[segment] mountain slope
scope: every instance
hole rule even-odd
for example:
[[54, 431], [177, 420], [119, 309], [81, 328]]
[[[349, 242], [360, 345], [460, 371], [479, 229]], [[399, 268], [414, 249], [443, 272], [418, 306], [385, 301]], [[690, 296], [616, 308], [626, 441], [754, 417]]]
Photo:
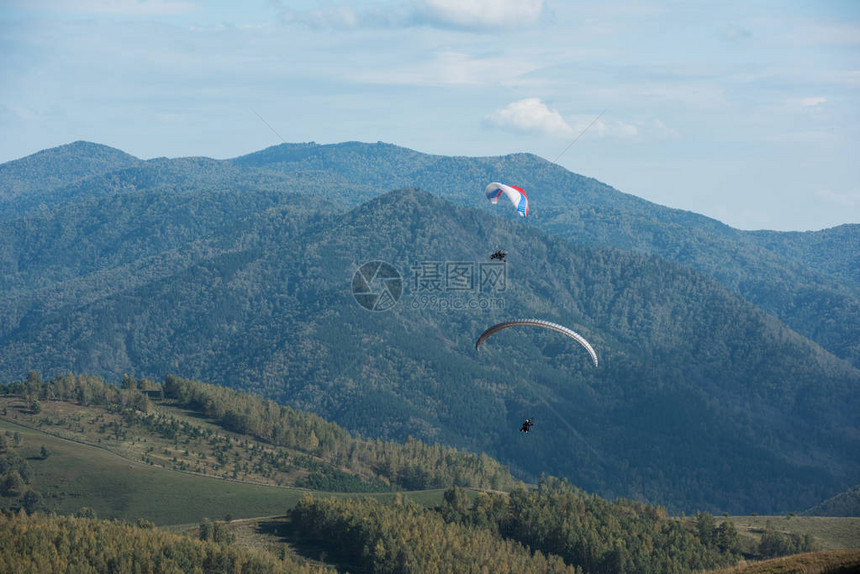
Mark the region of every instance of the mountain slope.
[[[290, 211], [276, 207], [250, 217], [234, 235], [219, 236], [229, 247], [169, 275], [34, 319], [0, 340], [4, 378], [14, 378], [29, 369], [85, 371], [114, 376], [126, 372], [155, 377], [171, 372], [249, 390], [314, 411], [363, 434], [388, 438], [412, 436], [490, 453], [528, 479], [544, 472], [564, 475], [585, 488], [607, 495], [636, 497], [682, 509], [781, 511], [807, 507], [855, 482], [858, 472], [853, 434], [858, 372], [705, 276], [660, 258], [579, 246], [548, 236], [520, 221], [504, 221], [415, 190], [403, 190], [372, 201], [347, 214], [312, 219], [294, 231], [282, 225]], [[492, 245], [505, 245], [509, 251], [507, 290], [497, 292], [436, 293], [449, 307], [427, 305], [413, 282], [422, 265], [435, 262], [484, 263]], [[390, 312], [372, 313], [358, 306], [350, 293], [352, 275], [362, 262], [382, 259], [399, 268], [406, 281], [404, 297]], [[542, 332], [499, 333], [477, 354], [472, 341], [489, 323], [515, 314], [540, 316], [567, 324], [586, 336], [600, 353], [601, 368], [593, 369], [581, 349]], [[539, 421], [533, 436], [518, 435], [519, 417], [528, 414]], [[492, 309], [452, 308], [461, 299], [503, 303]]]
[[530, 198], [530, 224], [579, 244], [613, 247], [657, 255], [701, 270], [832, 352], [860, 366], [860, 284], [855, 280], [860, 266], [860, 226], [846, 226], [835, 232], [821, 231], [816, 235], [834, 239], [816, 242], [810, 235], [772, 232], [744, 232], [691, 212], [663, 207], [620, 192], [593, 179], [574, 174], [531, 154], [483, 158], [448, 157], [420, 154], [390, 145], [352, 142], [327, 146], [279, 146], [232, 160], [239, 165], [250, 164], [269, 171], [285, 173], [304, 168], [351, 179], [357, 191], [339, 199], [353, 205], [368, 198], [367, 185], [382, 191], [409, 185], [419, 187], [461, 203], [506, 214], [503, 208], [487, 206], [481, 192], [489, 181], [510, 181], [526, 188]]
[[[860, 254], [860, 225], [849, 225], [813, 233], [742, 232], [698, 214], [662, 207], [618, 191], [591, 178], [581, 176], [529, 154], [482, 158], [433, 156], [387, 144], [344, 143], [331, 145], [284, 144], [224, 162], [204, 158], [160, 159], [143, 162], [107, 147], [78, 142], [0, 166], [0, 197], [7, 197], [0, 211], [6, 217], [48, 215], [66, 204], [132, 192], [180, 194], [199, 204], [205, 192], [265, 192], [274, 197], [283, 191], [315, 196], [341, 209], [351, 207], [395, 188], [417, 186], [463, 204], [510, 216], [503, 208], [488, 207], [481, 192], [489, 180], [514, 181], [525, 187], [532, 198], [530, 224], [579, 244], [613, 247], [658, 255], [703, 271], [830, 351], [860, 367]], [[20, 235], [31, 241], [37, 229]], [[10, 251], [0, 243], [0, 259]], [[66, 214], [64, 210], [52, 214], [60, 220]]]

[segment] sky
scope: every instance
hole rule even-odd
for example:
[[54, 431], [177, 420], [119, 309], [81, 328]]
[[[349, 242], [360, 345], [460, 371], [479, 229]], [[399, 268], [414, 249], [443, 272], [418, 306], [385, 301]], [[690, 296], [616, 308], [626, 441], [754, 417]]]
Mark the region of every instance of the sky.
[[652, 0], [246, 0], [0, 0], [0, 163], [80, 139], [105, 144], [141, 158], [199, 156], [227, 159], [285, 142], [381, 141], [432, 154], [478, 157], [528, 152], [655, 203], [708, 215], [739, 229], [814, 230], [860, 221], [860, 0], [719, 0], [715, 2]]

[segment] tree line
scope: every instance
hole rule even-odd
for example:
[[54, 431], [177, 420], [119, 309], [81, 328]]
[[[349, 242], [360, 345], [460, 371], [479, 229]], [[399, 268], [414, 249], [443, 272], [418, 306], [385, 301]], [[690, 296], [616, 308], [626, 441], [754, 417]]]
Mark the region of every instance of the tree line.
[[619, 572], [644, 574], [711, 569], [736, 563], [740, 557], [740, 545], [737, 533], [730, 522], [717, 526], [712, 516], [700, 512], [692, 522], [670, 517], [664, 508], [622, 499], [610, 501], [579, 491], [563, 479], [543, 476], [536, 491], [515, 488], [509, 495], [480, 494], [471, 501], [464, 490], [455, 488], [447, 491], [440, 512], [446, 521], [489, 530], [506, 539], [515, 540], [533, 549], [561, 557], [566, 563], [575, 565], [592, 574], [611, 574]]
[[332, 461], [336, 465], [358, 472], [369, 471], [400, 487], [413, 490], [449, 487], [454, 485], [481, 488], [502, 489], [511, 487], [515, 483], [507, 468], [485, 455], [477, 455], [408, 438], [404, 443], [376, 440], [360, 440], [338, 425], [328, 422], [316, 415], [299, 411], [256, 396], [217, 386], [168, 375], [164, 382], [163, 391], [166, 398], [175, 400], [178, 404], [214, 418], [227, 429], [252, 436], [275, 445], [292, 447]]
[[[744, 555], [737, 531], [731, 522], [718, 522], [711, 514], [701, 512], [690, 518], [670, 517], [664, 508], [622, 499], [610, 501], [580, 491], [563, 479], [543, 476], [536, 490], [529, 491], [520, 486], [507, 493], [472, 493], [457, 487], [448, 490], [440, 507], [431, 510], [398, 495], [390, 505], [369, 498], [344, 500], [306, 495], [290, 513], [292, 521], [320, 542], [336, 560], [351, 567], [377, 573], [441, 571], [508, 572], [571, 572], [597, 574], [656, 574], [711, 570], [736, 564]], [[811, 550], [811, 540], [768, 528], [754, 557], [773, 557]]]
[[158, 529], [142, 520], [139, 525], [116, 520], [110, 521], [85, 517], [18, 513], [0, 514], [0, 572], [68, 572], [91, 573], [118, 572], [152, 572], [248, 574], [284, 573], [307, 574], [331, 571], [326, 568], [305, 563], [288, 555], [279, 558], [266, 551], [242, 548], [212, 539], [199, 540]]
[[519, 542], [501, 539], [490, 531], [445, 521], [440, 514], [398, 495], [390, 506], [371, 499], [359, 500], [339, 500], [331, 498], [315, 498], [308, 493], [291, 512], [291, 519], [312, 536], [320, 540], [336, 559], [349, 565], [350, 569], [360, 569], [376, 573], [437, 572], [484, 572], [501, 573], [525, 572], [536, 574], [556, 572], [575, 574], [582, 570], [567, 565], [557, 556], [547, 556], [539, 551], [533, 553]]

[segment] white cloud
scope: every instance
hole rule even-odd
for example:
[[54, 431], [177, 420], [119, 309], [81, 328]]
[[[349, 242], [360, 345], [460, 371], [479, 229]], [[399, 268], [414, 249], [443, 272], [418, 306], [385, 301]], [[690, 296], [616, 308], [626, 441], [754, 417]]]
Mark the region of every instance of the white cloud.
[[588, 134], [593, 137], [621, 140], [637, 143], [645, 141], [651, 142], [661, 140], [676, 140], [681, 138], [680, 132], [668, 126], [662, 121], [658, 119], [644, 120], [639, 119], [628, 121], [601, 118], [596, 121], [591, 117], [582, 116], [573, 123], [574, 130], [578, 135], [588, 128]]
[[353, 3], [341, 1], [336, 3], [326, 2], [326, 7], [318, 9], [295, 9], [292, 2], [285, 0], [269, 0], [269, 5], [276, 9], [282, 22], [286, 24], [299, 24], [315, 29], [353, 30], [364, 28], [374, 29], [379, 28], [404, 28], [414, 25], [416, 21], [415, 9], [411, 5], [404, 3], [392, 4], [388, 3], [372, 6], [363, 5], [357, 6]]
[[537, 24], [543, 10], [543, 0], [416, 0], [416, 9], [428, 22], [465, 28], [478, 28], [507, 27]]
[[509, 104], [503, 108], [498, 109], [486, 119], [491, 123], [498, 127], [517, 130], [522, 132], [541, 133], [547, 135], [566, 138], [572, 136], [577, 132], [562, 117], [557, 110], [551, 110], [538, 98], [526, 98]]
[[[598, 119], [591, 128], [596, 136], [619, 139], [633, 139], [640, 136], [640, 130], [636, 125], [618, 120], [608, 120]], [[582, 120], [577, 123], [577, 134], [588, 128], [587, 120]]]
[[464, 53], [447, 51], [435, 55], [429, 62], [411, 63], [407, 66], [382, 68], [369, 71], [362, 71], [354, 76], [356, 80], [367, 83], [380, 84], [426, 86], [435, 85], [494, 85], [511, 86], [523, 83], [521, 77], [535, 69], [539, 65], [534, 62], [520, 57], [514, 58], [497, 57], [483, 58], [474, 58]]
[[658, 119], [656, 119], [646, 123], [649, 130], [653, 133], [656, 138], [664, 140], [674, 140], [681, 139], [681, 134], [675, 129], [666, 125], [665, 123]]
[[807, 108], [817, 107], [823, 104], [827, 101], [825, 97], [808, 97], [806, 98], [801, 98], [798, 102], [802, 107]]
[[[317, 28], [349, 29], [363, 27], [380, 28], [391, 28], [427, 25], [446, 28], [471, 29], [506, 28], [517, 26], [529, 26], [537, 23], [543, 11], [543, 0], [413, 0], [408, 4], [356, 8], [347, 3], [336, 4], [324, 9], [312, 10], [295, 10], [284, 0], [269, 0], [278, 10], [284, 23], [297, 23]], [[89, 0], [106, 2], [120, 0]]]
[[606, 120], [601, 119], [590, 129], [595, 131], [597, 136], [601, 137], [638, 142], [646, 141], [650, 142], [681, 139], [680, 132], [668, 126], [662, 121], [658, 119], [644, 120], [634, 120], [627, 122], [618, 119]]
[[342, 6], [319, 10], [303, 11], [290, 10], [280, 5], [279, 9], [281, 18], [285, 23], [297, 23], [306, 25], [312, 28], [323, 28], [346, 29], [358, 27], [360, 16], [354, 10], [348, 7]]
[[[761, 111], [771, 115], [778, 115], [782, 118], [793, 118], [796, 120], [800, 118], [820, 118], [825, 117], [828, 107], [828, 102], [827, 98], [818, 96], [812, 97], [797, 97], [787, 98], [781, 101], [761, 107]], [[817, 129], [809, 131], [819, 131]]]
[[556, 110], [551, 109], [538, 98], [527, 98], [513, 102], [502, 108], [498, 109], [486, 118], [487, 122], [494, 126], [526, 133], [536, 133], [561, 138], [583, 137], [602, 138], [632, 142], [680, 139], [680, 134], [674, 129], [668, 126], [659, 119], [626, 121], [590, 115], [579, 115], [566, 119]]
[[49, 2], [41, 0], [20, 3], [29, 10], [48, 10], [74, 14], [81, 14], [135, 17], [171, 16], [186, 14], [201, 10], [202, 6], [194, 2], [183, 0], [61, 0], [57, 2]]

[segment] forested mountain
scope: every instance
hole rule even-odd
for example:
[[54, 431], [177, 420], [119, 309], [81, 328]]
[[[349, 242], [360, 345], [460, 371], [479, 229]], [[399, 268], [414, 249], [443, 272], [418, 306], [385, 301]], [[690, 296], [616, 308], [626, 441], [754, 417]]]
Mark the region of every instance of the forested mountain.
[[763, 231], [752, 232], [748, 234], [755, 242], [764, 247], [796, 261], [803, 262], [812, 267], [855, 286], [860, 285], [860, 256], [857, 255], [860, 248], [860, 224], [845, 224], [833, 228], [810, 232], [785, 232]]
[[[481, 192], [488, 181], [505, 180], [524, 186], [532, 199], [530, 224], [583, 245], [607, 246], [653, 254], [688, 265], [705, 272], [835, 354], [860, 366], [860, 226], [854, 224], [814, 233], [742, 232], [695, 213], [666, 208], [618, 191], [595, 180], [569, 172], [536, 156], [525, 154], [483, 158], [433, 156], [387, 144], [342, 143], [333, 145], [285, 144], [231, 160], [217, 161], [204, 158], [158, 159], [145, 162], [104, 146], [79, 142], [0, 165], [0, 198], [16, 197], [14, 201], [0, 200], [0, 211], [4, 218], [25, 214], [45, 216], [57, 215], [57, 208], [81, 198], [140, 192], [192, 195], [206, 190], [242, 196], [263, 193], [270, 197], [297, 191], [332, 202], [335, 209], [345, 209], [396, 188], [415, 186], [466, 205], [489, 209]], [[194, 211], [199, 202], [192, 202], [179, 213]], [[200, 216], [186, 222], [193, 228]], [[0, 236], [0, 257], [4, 250]]]
[[[90, 372], [116, 378], [126, 372], [157, 379], [170, 372], [248, 390], [318, 413], [364, 435], [403, 439], [408, 435], [491, 454], [526, 479], [544, 472], [568, 476], [575, 484], [607, 496], [625, 495], [684, 509], [766, 512], [803, 509], [857, 482], [856, 418], [858, 371], [703, 274], [652, 255], [577, 245], [535, 229], [542, 219], [540, 199], [533, 199], [534, 219], [516, 220], [458, 206], [413, 188], [387, 194], [344, 213], [412, 163], [416, 173], [453, 173], [472, 162], [468, 177], [504, 180], [506, 165], [539, 161], [529, 156], [476, 160], [432, 157], [387, 145], [345, 144], [341, 146], [282, 146], [217, 166], [210, 160], [158, 160], [133, 167], [137, 184], [115, 194], [93, 193], [18, 220], [1, 241], [7, 294], [0, 299], [0, 377], [11, 381], [30, 370]], [[353, 276], [362, 262], [384, 259], [402, 273], [404, 294], [391, 311], [373, 313], [361, 308], [352, 296]], [[599, 351], [602, 366], [594, 370], [581, 348], [551, 335], [527, 330], [497, 335], [477, 354], [473, 338], [495, 320], [531, 315], [557, 320], [584, 334]], [[509, 253], [505, 288], [433, 289], [430, 274], [456, 262], [478, 273], [491, 250], [502, 245]], [[615, 194], [630, 205], [645, 203], [569, 173], [580, 186], [579, 199]], [[539, 423], [530, 437], [517, 434], [520, 417], [534, 415]], [[270, 166], [287, 153], [302, 157], [274, 171]], [[34, 250], [26, 237], [43, 238], [45, 247]], [[386, 159], [374, 167], [362, 162], [375, 154]], [[670, 212], [682, 223], [700, 216]], [[130, 175], [95, 175], [89, 183]], [[450, 195], [472, 202], [454, 188]]]
[[19, 216], [31, 210], [43, 210], [72, 194], [62, 189], [85, 179], [143, 163], [142, 161], [128, 154], [109, 147], [87, 142], [81, 141], [51, 149], [48, 149], [19, 160], [0, 164], [0, 221]]
[[507, 181], [525, 188], [530, 198], [530, 224], [579, 244], [612, 247], [658, 255], [703, 271], [837, 355], [860, 364], [860, 283], [857, 279], [860, 266], [860, 226], [854, 225], [813, 233], [748, 232], [737, 230], [701, 215], [660, 206], [616, 190], [596, 180], [578, 175], [530, 154], [483, 158], [429, 156], [387, 144], [363, 144], [355, 142], [327, 146], [281, 145], [234, 160], [239, 165], [250, 165], [283, 174], [303, 170], [349, 177], [357, 187], [346, 196], [355, 204], [368, 196], [363, 186], [369, 185], [384, 191], [403, 186], [415, 186], [467, 205], [489, 209], [481, 192], [489, 181]]

